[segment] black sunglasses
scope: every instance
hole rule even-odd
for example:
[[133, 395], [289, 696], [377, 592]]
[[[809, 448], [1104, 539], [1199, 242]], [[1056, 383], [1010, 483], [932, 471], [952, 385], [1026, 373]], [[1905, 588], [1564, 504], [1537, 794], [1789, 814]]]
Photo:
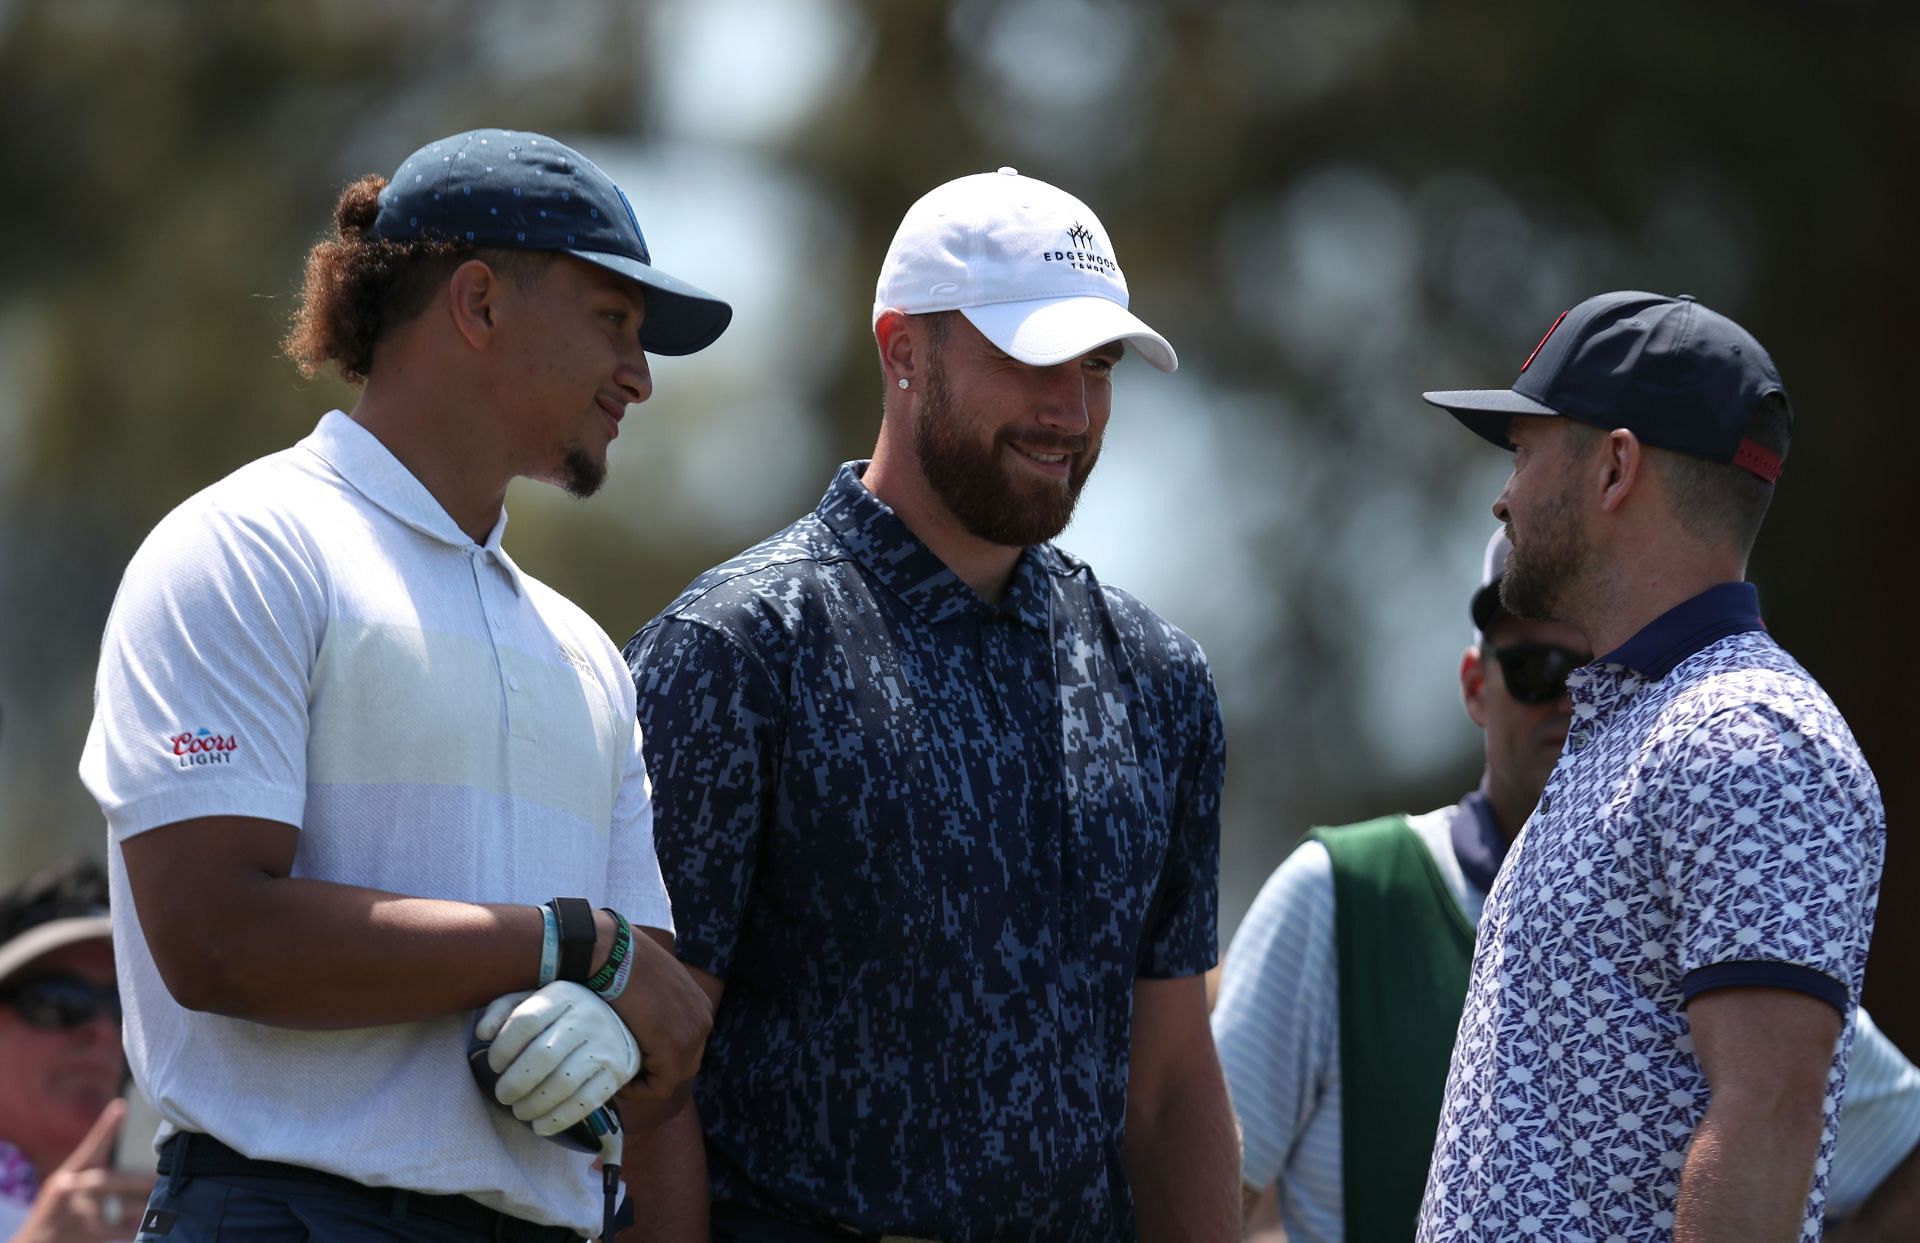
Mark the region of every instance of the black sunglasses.
[[1554, 645], [1521, 643], [1500, 647], [1485, 643], [1484, 649], [1498, 660], [1508, 693], [1522, 704], [1537, 705], [1553, 702], [1565, 694], [1567, 675], [1574, 669], [1591, 661], [1590, 654]]
[[72, 1030], [104, 1015], [118, 1022], [121, 1016], [121, 1003], [116, 989], [72, 976], [48, 976], [0, 989], [0, 1002], [18, 1012], [29, 1026], [42, 1030]]

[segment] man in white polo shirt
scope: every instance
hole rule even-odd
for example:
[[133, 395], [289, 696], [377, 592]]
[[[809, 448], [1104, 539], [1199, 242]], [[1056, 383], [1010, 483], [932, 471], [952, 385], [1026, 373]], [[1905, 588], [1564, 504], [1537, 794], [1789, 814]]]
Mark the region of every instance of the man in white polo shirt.
[[[130, 563], [107, 626], [82, 776], [106, 812], [130, 1068], [163, 1117], [161, 1174], [139, 1238], [195, 1243], [247, 1221], [251, 1238], [563, 1239], [589, 1232], [601, 1219], [588, 1157], [540, 1138], [578, 1122], [630, 1078], [617, 1103], [641, 1125], [676, 1108], [697, 1065], [711, 1010], [671, 955], [671, 915], [659, 872], [631, 683], [615, 647], [582, 611], [521, 571], [501, 547], [507, 483], [527, 475], [587, 496], [599, 486], [622, 415], [652, 391], [646, 353], [691, 354], [724, 331], [730, 307], [654, 268], [625, 194], [585, 157], [542, 135], [485, 129], [443, 139], [344, 190], [333, 235], [314, 247], [288, 353], [309, 373], [330, 362], [364, 390], [351, 413], [332, 412], [299, 444], [245, 467], [184, 503], [157, 526]], [[510, 1114], [482, 1096], [466, 1061], [475, 1010], [494, 1002], [482, 1027]]]

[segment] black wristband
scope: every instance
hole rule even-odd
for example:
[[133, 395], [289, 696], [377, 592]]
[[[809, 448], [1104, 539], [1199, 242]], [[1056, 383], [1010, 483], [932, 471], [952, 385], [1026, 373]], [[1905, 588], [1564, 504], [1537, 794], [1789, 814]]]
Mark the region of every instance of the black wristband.
[[597, 937], [593, 909], [589, 901], [583, 898], [556, 897], [548, 904], [554, 911], [558, 922], [560, 946], [557, 979], [583, 983], [592, 975], [592, 958]]

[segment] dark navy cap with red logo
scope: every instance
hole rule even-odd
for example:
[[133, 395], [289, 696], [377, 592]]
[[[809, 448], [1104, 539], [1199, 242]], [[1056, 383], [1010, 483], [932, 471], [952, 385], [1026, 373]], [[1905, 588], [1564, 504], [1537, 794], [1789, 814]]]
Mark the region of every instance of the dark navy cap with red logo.
[[603, 171], [570, 147], [542, 134], [483, 128], [440, 139], [408, 155], [380, 194], [374, 234], [393, 241], [438, 238], [489, 248], [562, 251], [638, 282], [646, 290], [641, 342], [646, 351], [663, 355], [688, 355], [711, 345], [731, 322], [731, 305], [652, 266], [652, 259], [627, 196]]
[[1603, 429], [1629, 429], [1645, 444], [1739, 466], [1771, 484], [1782, 469], [1780, 455], [1753, 442], [1746, 434], [1755, 412], [1769, 395], [1787, 396], [1774, 364], [1760, 343], [1736, 323], [1685, 295], [1673, 297], [1638, 291], [1618, 291], [1592, 297], [1559, 316], [1524, 365], [1510, 389], [1426, 392], [1423, 399], [1450, 412], [1471, 430], [1498, 446], [1511, 449], [1507, 426], [1515, 415], [1568, 417]]

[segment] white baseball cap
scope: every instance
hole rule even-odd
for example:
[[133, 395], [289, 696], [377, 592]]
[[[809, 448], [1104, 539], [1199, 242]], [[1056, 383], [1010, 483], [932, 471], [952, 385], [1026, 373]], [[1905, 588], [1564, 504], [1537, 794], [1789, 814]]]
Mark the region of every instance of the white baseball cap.
[[890, 307], [912, 314], [959, 310], [993, 344], [1020, 362], [1044, 367], [1062, 362], [1121, 339], [1163, 373], [1175, 371], [1178, 360], [1170, 343], [1128, 310], [1128, 289], [1105, 229], [1084, 202], [1053, 186], [1003, 167], [996, 172], [966, 176], [941, 185], [918, 200], [905, 214], [882, 264], [873, 312], [874, 323]]
[[103, 911], [97, 914], [54, 919], [31, 926], [0, 946], [0, 981], [6, 980], [38, 958], [69, 945], [92, 940], [111, 941], [112, 932], [110, 916]]

